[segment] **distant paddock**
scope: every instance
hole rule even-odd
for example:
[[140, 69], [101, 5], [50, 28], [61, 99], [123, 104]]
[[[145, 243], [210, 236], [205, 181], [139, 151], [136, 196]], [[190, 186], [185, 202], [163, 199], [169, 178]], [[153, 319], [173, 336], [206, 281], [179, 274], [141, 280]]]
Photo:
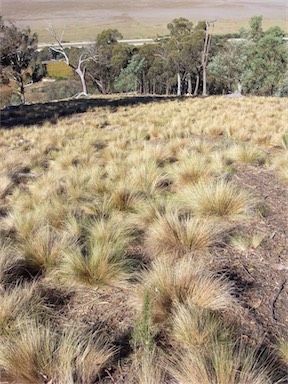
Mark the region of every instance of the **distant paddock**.
[[107, 28], [117, 28], [126, 39], [151, 38], [167, 33], [167, 23], [177, 17], [187, 17], [195, 23], [200, 19], [217, 20], [213, 33], [221, 34], [238, 32], [241, 27], [246, 27], [251, 17], [257, 15], [262, 15], [264, 19], [263, 25], [265, 29], [277, 24], [288, 33], [288, 26], [286, 18], [286, 6], [284, 0], [264, 1], [254, 0], [247, 1], [235, 0], [230, 2], [209, 0], [201, 1], [197, 0], [181, 1], [159, 0], [155, 1], [151, 0], [126, 1], [118, 0], [108, 2], [101, 0], [75, 2], [74, 0], [65, 0], [60, 2], [55, 0], [45, 1], [32, 0], [28, 2], [21, 0], [2, 0], [2, 13], [5, 20], [12, 20], [22, 27], [29, 25], [33, 31], [38, 32], [40, 42], [52, 42], [53, 40], [46, 29], [47, 23], [52, 23], [56, 30], [60, 33], [65, 25], [64, 40], [69, 41], [94, 40], [97, 34]]

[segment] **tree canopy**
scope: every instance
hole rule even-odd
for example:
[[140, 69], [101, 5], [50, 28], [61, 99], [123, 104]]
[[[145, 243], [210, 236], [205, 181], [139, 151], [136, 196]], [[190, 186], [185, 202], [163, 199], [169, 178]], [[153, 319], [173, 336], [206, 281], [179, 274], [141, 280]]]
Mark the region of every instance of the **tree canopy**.
[[1, 17], [0, 30], [1, 33], [0, 38], [1, 51], [0, 49], [0, 57], [1, 73], [5, 72], [5, 75], [14, 79], [20, 88], [21, 101], [25, 103], [25, 72], [35, 57], [36, 59], [35, 51], [37, 47], [38, 39], [37, 34], [31, 32], [30, 28], [20, 30], [15, 24], [11, 23], [7, 25], [4, 24]]

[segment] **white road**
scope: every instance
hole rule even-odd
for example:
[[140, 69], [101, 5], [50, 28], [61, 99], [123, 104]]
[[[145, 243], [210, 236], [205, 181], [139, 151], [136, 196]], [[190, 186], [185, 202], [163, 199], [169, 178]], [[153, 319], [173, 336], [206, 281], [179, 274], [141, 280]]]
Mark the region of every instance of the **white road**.
[[[142, 45], [146, 43], [150, 43], [154, 42], [154, 39], [150, 38], [146, 39], [130, 39], [118, 40], [119, 43], [127, 44], [132, 45], [138, 46]], [[90, 46], [88, 45], [92, 45], [96, 42], [94, 41], [84, 41], [80, 42], [70, 42], [62, 43], [63, 47], [69, 48], [74, 47], [80, 48]], [[60, 45], [56, 44], [40, 43], [39, 43], [38, 46], [38, 50], [42, 49], [46, 47], [56, 47]]]

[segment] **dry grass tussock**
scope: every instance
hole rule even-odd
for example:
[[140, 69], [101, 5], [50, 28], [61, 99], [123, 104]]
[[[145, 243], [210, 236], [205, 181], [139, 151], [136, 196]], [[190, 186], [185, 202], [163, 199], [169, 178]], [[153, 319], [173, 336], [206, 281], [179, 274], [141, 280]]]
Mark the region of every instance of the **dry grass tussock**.
[[265, 361], [261, 361], [261, 356], [257, 358], [257, 349], [252, 349], [248, 346], [242, 343], [234, 343], [232, 341], [227, 340], [223, 343], [216, 341], [211, 343], [208, 351], [193, 348], [184, 350], [179, 350], [169, 358], [170, 362], [169, 370], [174, 378], [179, 382], [185, 384], [198, 383], [209, 384], [213, 383], [222, 384], [272, 384], [271, 374], [268, 369], [263, 368]]
[[272, 160], [272, 163], [271, 168], [274, 170], [276, 170], [276, 173], [279, 179], [283, 182], [287, 184], [288, 182], [288, 151], [286, 150], [285, 152], [278, 155]]
[[0, 338], [5, 337], [12, 336], [16, 329], [31, 317], [37, 316], [39, 317], [48, 312], [48, 308], [44, 304], [43, 299], [38, 294], [35, 286], [26, 285], [22, 286], [19, 285], [10, 290], [3, 290], [0, 295]]
[[57, 383], [90, 383], [94, 381], [101, 370], [113, 355], [114, 351], [107, 343], [99, 331], [90, 331], [74, 326], [63, 328], [61, 332], [57, 331], [51, 323], [39, 323], [37, 319], [19, 324], [19, 328], [13, 335], [9, 335], [1, 339], [0, 350], [0, 367], [8, 377], [18, 383], [29, 384], [42, 384], [49, 381]]
[[184, 188], [175, 198], [178, 204], [179, 208], [189, 212], [198, 217], [219, 217], [234, 220], [238, 220], [248, 216], [251, 211], [255, 207], [256, 201], [251, 194], [238, 187], [233, 183], [222, 179], [208, 182], [200, 182], [193, 186]]
[[112, 285], [123, 282], [129, 277], [129, 271], [132, 267], [132, 262], [127, 255], [128, 248], [133, 239], [132, 231], [130, 227], [123, 224], [122, 218], [115, 215], [110, 219], [103, 219], [88, 223], [88, 237], [86, 245], [75, 244], [67, 248], [63, 253], [63, 258], [52, 274], [56, 275], [61, 281], [70, 285], [77, 284], [92, 286], [96, 286], [104, 284]]
[[[92, 384], [114, 355], [112, 376], [122, 369], [122, 356], [107, 344], [101, 330], [90, 331], [82, 324], [101, 318], [101, 299], [86, 316], [82, 319], [83, 309], [76, 299], [73, 303], [81, 326], [67, 327], [65, 316], [70, 314], [71, 305], [63, 306], [62, 318], [54, 307], [44, 304], [37, 292], [38, 283], [56, 286], [61, 283], [75, 292], [102, 292], [106, 301], [119, 304], [119, 312], [112, 309], [110, 323], [101, 324], [100, 328], [111, 327], [111, 339], [117, 334], [116, 346], [126, 337], [133, 351], [124, 345], [127, 356], [124, 376], [138, 383], [261, 384], [271, 382], [265, 368], [267, 364], [256, 356], [255, 351], [235, 341], [241, 332], [233, 326], [241, 307], [235, 298], [233, 285], [220, 274], [209, 271], [214, 259], [227, 250], [254, 251], [264, 243], [264, 237], [256, 231], [248, 236], [234, 232], [253, 216], [258, 200], [242, 186], [237, 174], [242, 168], [273, 172], [285, 183], [287, 179], [287, 100], [278, 98], [240, 98], [211, 97], [206, 99], [179, 99], [114, 108], [102, 107], [40, 126], [20, 127], [0, 132], [0, 369], [10, 381], [19, 383]], [[126, 300], [131, 311], [118, 316]], [[287, 362], [285, 344], [281, 344], [282, 358]], [[223, 327], [223, 318], [233, 325]], [[133, 312], [131, 302], [141, 309]]]
[[146, 232], [145, 245], [147, 250], [151, 257], [167, 257], [173, 259], [178, 258], [190, 252], [199, 251], [204, 251], [213, 246], [220, 243], [223, 239], [224, 235], [227, 230], [227, 227], [218, 221], [209, 218], [202, 219], [196, 218], [191, 215], [185, 215], [182, 217], [180, 212], [176, 210], [161, 215], [154, 221]]
[[148, 294], [151, 306], [150, 312], [153, 323], [158, 324], [169, 321], [171, 314], [179, 304], [183, 303], [186, 305], [194, 305], [200, 308], [215, 311], [228, 311], [232, 309], [237, 312], [237, 303], [233, 295], [233, 286], [223, 278], [215, 276], [204, 267], [205, 263], [197, 262], [188, 255], [174, 264], [166, 260], [158, 259], [154, 261], [149, 271], [144, 274], [142, 282], [137, 289], [136, 300], [136, 304], [143, 301], [146, 294]]

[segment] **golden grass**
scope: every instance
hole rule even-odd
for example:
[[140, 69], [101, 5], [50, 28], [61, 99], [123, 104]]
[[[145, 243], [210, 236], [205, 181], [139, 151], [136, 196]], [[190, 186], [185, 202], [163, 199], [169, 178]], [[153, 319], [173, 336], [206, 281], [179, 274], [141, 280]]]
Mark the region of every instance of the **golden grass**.
[[[32, 319], [42, 304], [22, 282], [47, 281], [53, 286], [59, 282], [78, 291], [101, 288], [102, 292], [134, 292], [131, 299], [140, 311], [142, 324], [137, 325], [139, 310], [133, 315], [134, 335], [130, 341], [133, 345], [131, 360], [131, 382], [150, 383], [165, 382], [167, 369], [174, 379], [182, 383], [254, 384], [270, 382], [265, 372], [266, 362], [257, 360], [253, 351], [236, 343], [233, 323], [241, 308], [233, 294], [233, 284], [210, 270], [216, 248], [224, 251], [227, 244], [244, 252], [259, 247], [264, 238], [257, 232], [246, 235], [229, 234], [236, 220], [240, 227], [250, 219], [259, 220], [254, 208], [258, 202], [253, 194], [245, 190], [236, 174], [244, 168], [258, 172], [251, 164], [280, 178], [287, 168], [287, 99], [273, 98], [240, 98], [211, 97], [206, 99], [164, 100], [139, 105], [118, 107], [112, 113], [108, 107], [98, 107], [83, 114], [61, 119], [55, 124], [45, 123], [41, 126], [21, 127], [0, 131], [0, 197], [1, 205], [0, 228], [0, 277], [3, 341], [0, 348], [0, 373], [4, 371], [16, 382], [34, 383], [52, 380], [60, 383], [73, 382], [91, 384], [112, 353], [111, 348], [104, 343], [97, 353], [89, 352], [99, 336], [79, 330], [62, 329], [63, 318], [42, 323]], [[170, 348], [170, 357], [156, 345], [163, 335]], [[149, 308], [143, 312], [146, 295], [149, 299]], [[38, 357], [31, 360], [33, 350]], [[35, 310], [30, 307], [35, 298]], [[9, 338], [12, 329], [14, 338]]]
[[279, 179], [283, 182], [287, 184], [288, 182], [288, 152], [287, 150], [283, 153], [279, 154], [272, 160], [272, 164], [271, 168], [274, 170], [276, 170], [276, 173]]
[[127, 251], [132, 239], [132, 234], [131, 229], [127, 226], [123, 226], [122, 220], [116, 216], [112, 219], [102, 219], [89, 223], [89, 236], [86, 247], [75, 244], [65, 250], [61, 262], [55, 270], [54, 274], [62, 281], [70, 285], [78, 284], [92, 286], [116, 284], [123, 282], [129, 277], [129, 271], [131, 268], [131, 261], [126, 255]]
[[175, 309], [172, 315], [172, 329], [171, 333], [173, 338], [175, 338], [178, 343], [188, 348], [204, 349], [208, 348], [214, 340], [224, 341], [232, 332], [232, 327], [226, 323], [225, 325], [217, 313], [197, 306], [192, 304], [188, 305], [179, 304]]
[[51, 227], [47, 226], [43, 226], [31, 232], [26, 238], [22, 239], [21, 244], [19, 248], [27, 264], [28, 269], [37, 270], [40, 272], [47, 272], [52, 269], [56, 267], [62, 257], [64, 252], [70, 244], [65, 239], [60, 237]]
[[44, 305], [43, 301], [39, 295], [36, 292], [35, 286], [30, 286], [26, 285], [22, 286], [19, 285], [14, 288], [10, 290], [3, 290], [0, 295], [0, 339], [4, 336], [13, 335], [16, 329], [30, 317], [33, 316], [41, 316], [47, 309]]
[[193, 348], [184, 350], [180, 349], [170, 357], [170, 363], [169, 370], [174, 378], [183, 384], [198, 383], [209, 384], [213, 383], [224, 384], [267, 384], [272, 383], [269, 372], [270, 371], [260, 366], [262, 362], [257, 356], [257, 349], [254, 350], [242, 343], [233, 343], [233, 341], [227, 339], [225, 343], [216, 341], [210, 344], [208, 351]]
[[241, 251], [246, 251], [250, 249], [254, 249], [258, 248], [265, 238], [265, 235], [264, 235], [260, 233], [255, 233], [250, 236], [238, 235], [240, 234], [231, 235], [229, 239], [232, 246], [237, 249]]
[[284, 339], [280, 341], [279, 346], [280, 357], [281, 357], [287, 366], [288, 366], [288, 344], [287, 340], [284, 340]]
[[264, 151], [260, 149], [257, 147], [245, 144], [240, 145], [238, 144], [234, 144], [234, 145], [230, 147], [227, 153], [228, 158], [232, 160], [234, 162], [255, 165], [263, 165], [265, 162], [267, 156]]
[[37, 320], [30, 320], [23, 324], [22, 323], [17, 332], [13, 335], [2, 338], [0, 348], [0, 367], [5, 373], [9, 377], [16, 382], [26, 384], [33, 384], [46, 382], [77, 383], [89, 383], [96, 379], [98, 374], [101, 369], [113, 355], [113, 350], [105, 341], [99, 331], [92, 332], [76, 326], [63, 328], [62, 333], [58, 333], [51, 323], [47, 322], [42, 324]]
[[224, 311], [232, 308], [237, 309], [236, 302], [232, 295], [234, 289], [229, 282], [222, 278], [218, 278], [204, 268], [204, 263], [195, 262], [189, 255], [178, 261], [175, 265], [165, 260], [158, 259], [154, 261], [150, 270], [144, 275], [142, 283], [138, 289], [138, 296], [143, 297], [148, 293], [151, 306], [151, 316], [153, 323], [158, 324], [169, 321], [169, 316], [179, 304], [184, 303], [188, 305], [194, 305], [200, 308], [215, 311]]
[[152, 258], [157, 257], [168, 257], [176, 259], [188, 253], [195, 251], [204, 251], [213, 245], [220, 244], [227, 229], [219, 221], [208, 219], [201, 219], [195, 218], [189, 215], [181, 217], [181, 213], [177, 211], [174, 212], [168, 212], [165, 214], [160, 216], [154, 221], [146, 232], [145, 243], [145, 247]]
[[238, 220], [246, 216], [255, 206], [256, 201], [251, 195], [251, 194], [238, 187], [233, 183], [223, 180], [217, 180], [207, 183], [201, 182], [191, 187], [187, 187], [180, 192], [176, 198], [180, 209], [191, 212], [198, 217], [220, 217], [232, 220]]

